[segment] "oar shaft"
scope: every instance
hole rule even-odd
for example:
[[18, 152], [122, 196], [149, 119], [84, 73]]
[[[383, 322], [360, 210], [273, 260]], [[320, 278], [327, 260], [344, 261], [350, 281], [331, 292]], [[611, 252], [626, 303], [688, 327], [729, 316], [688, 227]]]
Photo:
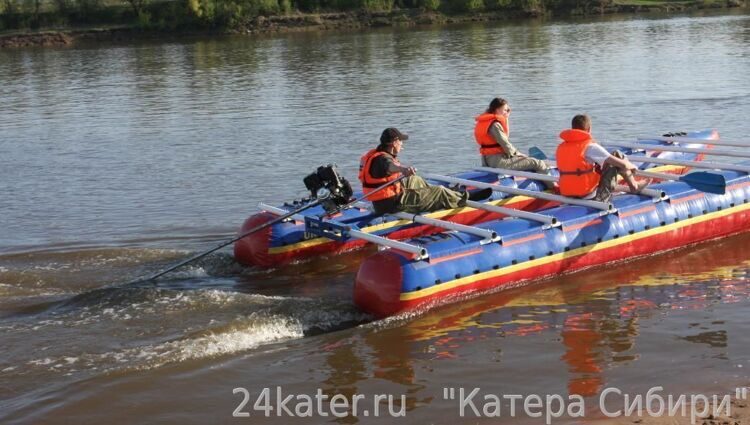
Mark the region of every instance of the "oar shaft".
[[710, 144], [720, 146], [745, 147], [750, 147], [750, 142], [735, 141], [718, 139], [712, 140], [708, 140], [685, 137], [671, 137], [660, 136], [656, 137], [639, 137], [637, 141], [658, 141], [671, 143], [672, 142], [691, 144]]
[[[559, 181], [559, 177], [544, 174], [504, 169], [498, 169], [487, 167], [478, 167], [477, 170], [498, 173], [503, 175], [524, 177], [529, 179], [543, 181], [555, 182]], [[662, 199], [666, 196], [664, 192], [646, 188], [637, 193], [659, 199]], [[649, 175], [641, 174], [638, 172], [635, 174], [643, 175], [647, 177], [656, 178], [664, 180], [677, 180], [676, 176], [664, 173], [649, 173]], [[633, 192], [626, 186], [624, 186], [616, 189], [619, 191], [626, 192]]]
[[558, 181], [558, 177], [549, 175], [530, 172], [513, 170], [508, 169], [485, 167], [476, 167], [475, 170], [482, 171], [502, 175], [522, 177], [529, 179], [541, 181], [552, 182]]
[[680, 177], [679, 175], [646, 171], [636, 171], [635, 174], [639, 176], [650, 178], [663, 180], [678, 181]]
[[603, 144], [607, 147], [622, 147], [634, 149], [642, 149], [647, 151], [670, 152], [674, 152], [698, 154], [703, 154], [721, 156], [737, 157], [742, 158], [750, 158], [750, 153], [742, 152], [734, 150], [698, 148], [693, 148], [677, 146], [672, 146], [652, 145], [635, 143], [621, 142]]
[[676, 165], [703, 169], [716, 170], [727, 170], [750, 173], [750, 166], [737, 165], [737, 164], [711, 162], [705, 161], [692, 161], [672, 159], [667, 159], [652, 157], [642, 157], [632, 155], [634, 156], [627, 156], [629, 161], [637, 163], [647, 163], [671, 165]]
[[489, 188], [497, 192], [505, 193], [515, 195], [524, 196], [556, 202], [588, 207], [604, 211], [611, 211], [613, 208], [612, 204], [596, 201], [573, 198], [542, 192], [538, 192], [527, 190], [500, 186], [498, 185], [448, 176], [428, 173], [423, 175], [423, 177], [434, 180], [442, 181], [453, 184], [458, 184], [467, 186], [471, 186], [479, 188]]

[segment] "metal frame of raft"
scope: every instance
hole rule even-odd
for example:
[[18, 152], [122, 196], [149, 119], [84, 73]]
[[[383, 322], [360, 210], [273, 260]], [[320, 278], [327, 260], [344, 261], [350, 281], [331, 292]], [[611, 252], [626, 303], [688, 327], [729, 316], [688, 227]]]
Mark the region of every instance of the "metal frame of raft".
[[[405, 247], [404, 251], [417, 255], [416, 260], [425, 260], [429, 258], [429, 253], [425, 248], [420, 246], [401, 242], [394, 244], [392, 240], [376, 236], [353, 229], [351, 225], [340, 224], [333, 220], [326, 220], [321, 218], [306, 216], [304, 220], [308, 231], [316, 235], [339, 241], [345, 241], [349, 239], [362, 239], [384, 247], [399, 249], [398, 246]], [[488, 188], [503, 193], [525, 196], [557, 202], [567, 205], [577, 205], [601, 210], [601, 215], [617, 212], [610, 203], [579, 199], [540, 192], [536, 192], [504, 187], [493, 184], [428, 173], [423, 176], [432, 180], [443, 181], [448, 183], [483, 188]], [[493, 242], [502, 242], [496, 231], [483, 228], [458, 224], [424, 217], [418, 214], [400, 213], [393, 213], [396, 217], [449, 230], [482, 237], [478, 244], [482, 245]], [[563, 225], [557, 218], [549, 215], [506, 209], [502, 210], [507, 216], [546, 224], [541, 230]], [[558, 180], [553, 176], [548, 176], [534, 173], [520, 172], [514, 172], [510, 170], [502, 170], [504, 174], [514, 176], [520, 173], [530, 178], [541, 177], [543, 181], [547, 179]], [[655, 202], [667, 199], [663, 191], [651, 190], [650, 192], [642, 191], [639, 195], [652, 197]], [[477, 202], [470, 201], [473, 207], [480, 209], [489, 209], [494, 208]], [[285, 213], [283, 209], [278, 209], [279, 214]], [[367, 205], [359, 205], [360, 208], [367, 208]]]
[[[418, 260], [424, 260], [429, 258], [429, 254], [424, 247], [404, 243], [394, 244], [392, 240], [371, 235], [352, 228], [352, 226], [340, 224], [333, 220], [327, 220], [306, 216], [305, 221], [308, 231], [319, 236], [341, 241], [352, 239], [362, 239], [385, 247], [401, 249], [397, 246], [406, 247], [403, 251], [416, 254]], [[558, 202], [564, 205], [577, 205], [601, 210], [601, 215], [618, 212], [610, 203], [578, 199], [558, 195], [514, 189], [477, 181], [427, 173], [425, 178], [449, 183], [482, 188], [487, 188], [504, 193], [526, 196]], [[493, 242], [502, 242], [495, 231], [473, 226], [467, 226], [441, 220], [427, 218], [417, 214], [395, 213], [396, 217], [455, 231], [483, 237], [480, 241], [480, 245]], [[560, 221], [554, 216], [508, 209], [503, 209], [503, 213], [510, 217], [519, 218], [544, 223], [543, 230], [562, 225]], [[548, 175], [510, 170], [486, 168], [486, 171], [513, 176], [519, 176], [548, 181], [558, 181], [557, 177]], [[665, 192], [651, 189], [642, 191], [639, 195], [652, 197], [655, 203], [667, 199]], [[480, 209], [488, 209], [499, 208], [485, 205], [477, 202], [470, 201], [473, 207]], [[673, 176], [667, 175], [668, 180], [679, 180]], [[359, 208], [367, 208], [367, 205], [360, 205]], [[278, 213], [283, 214], [284, 210], [278, 209]]]
[[495, 229], [502, 239], [502, 244], [481, 245], [468, 235], [445, 235], [439, 238], [418, 238], [411, 241], [420, 244], [431, 253], [428, 261], [419, 261], [406, 254], [391, 250], [382, 251], [364, 261], [357, 274], [354, 293], [355, 304], [362, 310], [380, 317], [425, 307], [464, 294], [496, 288], [513, 283], [660, 252], [750, 229], [750, 179], [746, 172], [720, 171], [728, 183], [726, 195], [699, 192], [683, 182], [667, 182], [659, 185], [669, 196], [668, 200], [656, 203], [641, 196], [624, 194], [614, 198], [617, 213], [608, 213], [587, 207], [564, 205], [544, 211], [558, 218], [563, 226], [544, 229], [537, 223], [521, 219], [508, 219], [485, 223], [486, 227]]
[[[469, 201], [466, 207], [417, 215], [403, 213], [388, 217], [377, 217], [369, 212], [369, 203], [359, 205], [359, 212], [355, 211], [327, 220], [339, 226], [339, 230], [352, 229], [360, 238], [331, 238], [330, 234], [322, 237], [301, 225], [310, 215], [315, 213], [314, 209], [298, 217], [293, 217], [293, 222], [281, 223], [235, 243], [235, 256], [240, 262], [267, 267], [319, 254], [339, 252], [356, 248], [370, 242], [385, 246], [395, 239], [401, 240], [443, 230], [474, 232], [482, 237], [483, 243], [497, 242], [499, 238], [487, 229], [470, 225], [506, 217], [516, 217], [537, 221], [548, 227], [559, 226], [557, 218], [538, 214], [530, 211], [555, 205], [563, 199], [535, 196], [540, 193], [534, 190], [517, 189], [518, 186], [544, 190], [542, 179], [517, 180], [498, 175], [499, 168], [483, 173], [462, 173], [473, 178], [464, 180], [472, 186], [480, 188], [487, 184], [485, 180], [513, 186], [504, 191], [495, 189], [495, 193], [504, 193], [505, 197], [484, 203]], [[299, 206], [290, 204], [287, 209], [261, 203], [260, 207], [267, 213], [249, 217], [242, 229], [260, 224]], [[690, 133], [695, 136], [687, 138], [696, 144], [710, 144], [718, 135], [714, 130]], [[677, 171], [682, 171], [683, 165], [664, 167]], [[660, 193], [652, 193], [647, 188], [646, 192], [657, 198]], [[410, 248], [410, 252], [420, 252], [417, 246]]]

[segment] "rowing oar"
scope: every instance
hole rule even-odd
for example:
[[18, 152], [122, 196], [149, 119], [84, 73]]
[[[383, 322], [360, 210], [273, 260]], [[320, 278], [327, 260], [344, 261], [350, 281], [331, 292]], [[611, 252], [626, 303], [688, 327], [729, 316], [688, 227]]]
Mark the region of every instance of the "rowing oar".
[[687, 137], [675, 136], [658, 136], [656, 137], [639, 137], [637, 141], [658, 141], [670, 143], [699, 144], [705, 144], [739, 147], [750, 147], [750, 142], [735, 141], [727, 140], [727, 141], [719, 139], [711, 140], [713, 139], [699, 139]]
[[[726, 194], [726, 181], [723, 175], [707, 172], [694, 172], [683, 175], [678, 175], [637, 170], [634, 175], [663, 180], [679, 181], [687, 184], [694, 189], [709, 193], [718, 194]], [[541, 149], [532, 146], [529, 150], [529, 155], [537, 159], [544, 160], [548, 160], [548, 158]], [[629, 160], [633, 162], [651, 162], [656, 158], [645, 157], [642, 159], [638, 157], [630, 157]], [[675, 163], [664, 160], [658, 163], [674, 165]]]
[[[298, 209], [282, 215], [270, 221], [257, 226], [228, 241], [224, 242], [217, 246], [180, 262], [147, 278], [141, 278], [127, 283], [124, 285], [132, 285], [144, 282], [152, 281], [168, 273], [208, 255], [218, 250], [277, 223], [281, 222], [308, 209], [318, 205], [330, 196], [330, 192], [327, 190], [318, 192], [316, 200]], [[376, 188], [372, 191], [339, 207], [332, 211], [325, 214], [324, 216], [329, 216], [348, 208], [391, 185], [403, 180], [406, 176], [404, 175], [393, 181], [384, 184]]]
[[750, 158], [750, 154], [746, 152], [734, 150], [698, 148], [694, 148], [670, 145], [669, 146], [659, 145], [654, 145], [638, 143], [617, 142], [602, 144], [606, 147], [613, 148], [621, 147], [640, 150], [653, 151], [674, 152], [700, 154], [745, 158]]
[[[521, 177], [532, 180], [551, 182], [559, 182], [559, 177], [547, 174], [543, 174], [530, 172], [513, 170], [500, 168], [486, 167], [476, 167], [475, 170], [501, 175], [517, 177]], [[666, 195], [664, 191], [646, 188], [645, 188], [635, 194], [638, 194], [648, 196], [660, 200], [665, 199]], [[614, 190], [624, 192], [630, 192], [629, 188], [625, 186], [617, 186]]]

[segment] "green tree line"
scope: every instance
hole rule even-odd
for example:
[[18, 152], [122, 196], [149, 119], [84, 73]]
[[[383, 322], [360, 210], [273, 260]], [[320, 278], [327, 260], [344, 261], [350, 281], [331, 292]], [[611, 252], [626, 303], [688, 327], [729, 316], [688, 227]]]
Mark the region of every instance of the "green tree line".
[[91, 25], [125, 25], [143, 29], [176, 30], [205, 29], [228, 30], [248, 27], [258, 16], [274, 16], [298, 13], [315, 13], [349, 11], [386, 12], [397, 10], [415, 9], [450, 14], [456, 14], [506, 10], [538, 13], [547, 10], [586, 8], [602, 6], [601, 2], [610, 2], [614, 0], [0, 0], [0, 31], [7, 30], [64, 27], [77, 27]]

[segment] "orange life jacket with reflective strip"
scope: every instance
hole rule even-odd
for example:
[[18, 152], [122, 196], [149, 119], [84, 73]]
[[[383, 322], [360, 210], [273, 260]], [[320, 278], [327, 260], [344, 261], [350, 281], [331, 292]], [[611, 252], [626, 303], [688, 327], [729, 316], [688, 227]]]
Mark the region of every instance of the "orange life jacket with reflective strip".
[[589, 194], [598, 186], [601, 176], [597, 171], [595, 165], [587, 161], [585, 157], [585, 153], [587, 148], [593, 141], [590, 134], [586, 131], [575, 129], [568, 129], [561, 132], [559, 136], [563, 141], [558, 147], [556, 153], [556, 159], [558, 168], [560, 173], [559, 186], [560, 194], [564, 196], [583, 197]]
[[[400, 177], [400, 173], [393, 173], [383, 178], [375, 178], [370, 173], [372, 161], [376, 158], [383, 155], [391, 155], [386, 152], [380, 151], [374, 148], [361, 157], [359, 171], [359, 179], [362, 183], [364, 195], [366, 195], [375, 189]], [[402, 190], [400, 182], [389, 186], [384, 189], [379, 191], [371, 196], [366, 197], [370, 201], [377, 201], [390, 198], [399, 195]], [[401, 165], [394, 156], [393, 160], [397, 165]]]
[[505, 133], [509, 138], [509, 124], [505, 116], [492, 114], [488, 113], [484, 113], [475, 118], [476, 122], [474, 133], [475, 139], [480, 147], [480, 154], [485, 155], [502, 154], [506, 152], [489, 133], [490, 126], [495, 122], [499, 122]]

